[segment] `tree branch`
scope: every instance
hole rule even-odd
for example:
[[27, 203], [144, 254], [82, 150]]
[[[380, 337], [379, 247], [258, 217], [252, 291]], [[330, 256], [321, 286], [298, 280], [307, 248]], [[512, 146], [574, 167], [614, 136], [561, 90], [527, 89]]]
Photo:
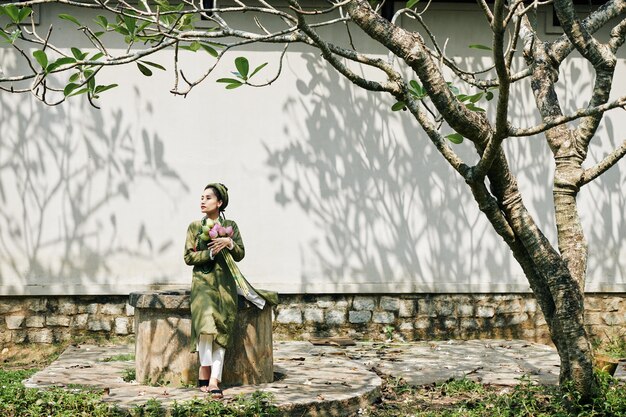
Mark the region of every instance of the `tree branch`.
[[432, 59], [421, 37], [416, 33], [410, 32], [395, 26], [374, 12], [366, 0], [352, 0], [347, 7], [348, 12], [356, 24], [371, 37], [386, 47], [397, 56], [402, 58], [407, 65], [417, 74], [430, 98], [437, 109], [444, 117], [453, 129], [468, 139], [481, 143], [488, 139], [491, 134], [491, 129], [488, 119], [482, 114], [470, 110], [452, 94], [442, 73]]
[[[596, 32], [612, 19], [626, 12], [626, 1], [622, 0], [610, 0], [601, 6], [582, 21], [581, 25], [587, 32], [591, 34]], [[575, 48], [575, 47], [569, 39], [566, 33], [558, 39], [550, 44], [549, 51], [549, 55], [554, 62], [559, 63], [563, 61]]]
[[616, 148], [612, 153], [608, 155], [599, 163], [595, 166], [584, 171], [582, 175], [581, 185], [585, 185], [592, 181], [601, 175], [613, 166], [623, 158], [626, 153], [626, 139], [620, 147]]
[[[395, 90], [394, 86], [388, 83], [385, 85], [374, 81], [368, 80], [355, 73], [343, 64], [333, 53], [329, 44], [322, 40], [316, 32], [307, 24], [302, 15], [298, 14], [298, 28], [308, 36], [312, 41], [321, 51], [324, 58], [338, 71], [356, 85], [367, 90], [374, 91], [380, 91], [391, 92]], [[290, 4], [297, 8], [300, 7], [296, 0], [290, 0]], [[360, 56], [353, 51], [345, 50], [345, 54]]]
[[415, 118], [428, 136], [437, 149], [450, 165], [456, 171], [466, 180], [468, 179], [469, 167], [454, 151], [449, 145], [447, 140], [441, 134], [420, 108], [421, 101], [416, 99], [413, 95], [409, 93], [407, 86], [403, 83], [402, 91], [395, 97], [400, 101], [405, 102], [407, 108]]
[[617, 25], [611, 30], [611, 37], [609, 41], [609, 46], [611, 50], [614, 54], [617, 52], [618, 48], [622, 46], [625, 40], [626, 34], [626, 18]]
[[580, 109], [574, 113], [567, 116], [549, 117], [544, 118], [544, 123], [528, 128], [519, 128], [508, 125], [508, 136], [519, 137], [525, 137], [535, 135], [546, 131], [552, 128], [583, 117], [599, 114], [601, 115], [610, 110], [626, 106], [626, 96], [623, 96], [609, 103], [594, 107], [588, 107], [584, 109]]
[[505, 28], [503, 24], [505, 8], [504, 5], [504, 0], [496, 0], [494, 6], [494, 10], [491, 28], [494, 34], [493, 41], [493, 50], [496, 70], [499, 81], [499, 90], [496, 114], [496, 120], [495, 133], [491, 136], [479, 161], [472, 170], [471, 181], [482, 181], [498, 153], [501, 148], [501, 144], [507, 134], [507, 125], [510, 87], [509, 70], [506, 59], [504, 47], [504, 40]]

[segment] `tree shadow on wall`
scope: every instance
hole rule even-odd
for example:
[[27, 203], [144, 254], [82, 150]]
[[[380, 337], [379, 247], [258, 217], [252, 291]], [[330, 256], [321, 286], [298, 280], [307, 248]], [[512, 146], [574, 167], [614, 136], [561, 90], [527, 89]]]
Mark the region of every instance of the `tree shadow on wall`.
[[[90, 109], [84, 100], [76, 100], [61, 106], [47, 107], [25, 96], [0, 95], [0, 124], [4, 133], [0, 145], [0, 281], [5, 293], [21, 293], [23, 285], [59, 284], [63, 286], [102, 282], [111, 284], [106, 275], [121, 256], [137, 259], [152, 259], [172, 246], [172, 240], [163, 241], [153, 235], [145, 223], [123, 226], [125, 214], [112, 206], [122, 201], [132, 202], [132, 195], [136, 187], [152, 186], [165, 190], [164, 196], [169, 196], [168, 189], [188, 189], [177, 173], [165, 160], [165, 143], [159, 135], [147, 129], [133, 129], [132, 109], [113, 108], [100, 110]], [[129, 244], [130, 239], [119, 239], [130, 234], [137, 235], [136, 243]], [[71, 111], [77, 106], [82, 107], [77, 111]]]
[[[283, 206], [295, 205], [308, 215], [324, 238], [312, 240], [302, 248], [303, 283], [312, 282], [322, 277], [341, 286], [348, 281], [359, 284], [382, 283], [398, 292], [406, 291], [409, 287], [395, 284], [415, 284], [423, 290], [459, 290], [458, 284], [488, 284], [492, 291], [508, 292], [507, 283], [521, 289], [527, 285], [520, 268], [513, 260], [508, 249], [480, 212], [466, 185], [441, 157], [410, 115], [390, 112], [391, 103], [385, 96], [357, 91], [350, 83], [322, 65], [315, 55], [305, 55], [312, 79], [308, 84], [298, 80], [299, 97], [285, 103], [285, 111], [293, 122], [304, 111], [307, 118], [292, 130], [285, 126], [286, 135], [291, 138], [289, 145], [276, 149], [266, 143], [267, 163], [271, 171], [270, 180], [276, 184], [276, 201]], [[543, 137], [509, 140], [505, 148], [513, 172], [522, 184], [525, 202], [549, 238], [556, 244], [551, 184], [553, 170], [550, 152]], [[532, 103], [530, 92], [520, 86], [509, 117], [513, 123], [528, 127], [536, 122], [521, 103]], [[605, 226], [602, 230], [594, 229], [590, 236], [594, 242], [609, 242], [615, 255], [624, 239]], [[470, 163], [477, 158], [471, 144], [467, 141], [454, 148]], [[598, 185], [611, 196], [620, 183], [609, 175], [607, 185]], [[318, 272], [309, 274], [305, 259], [320, 259]], [[584, 81], [580, 80], [574, 88], [585, 89]], [[608, 210], [609, 205], [603, 202], [599, 211]], [[571, 97], [565, 97], [566, 105], [572, 107]], [[599, 132], [612, 127], [609, 121]], [[400, 122], [389, 122], [400, 117]]]
[[[499, 280], [510, 267], [510, 257], [503, 255], [501, 246], [475, 206], [472, 196], [456, 174], [438, 154], [428, 139], [411, 120], [408, 114], [391, 113], [388, 98], [355, 91], [347, 81], [321, 66], [315, 56], [307, 55], [309, 72], [314, 75], [308, 85], [298, 80], [297, 87], [302, 96], [285, 104], [285, 113], [292, 114], [306, 112], [306, 118], [296, 131], [285, 129], [291, 143], [280, 149], [273, 149], [266, 143], [267, 163], [271, 171], [270, 180], [276, 183], [276, 200], [284, 206], [295, 204], [311, 218], [317, 228], [323, 232], [323, 241], [312, 240], [303, 250], [308, 258], [324, 259], [320, 266], [322, 277], [340, 285], [348, 278], [354, 283], [397, 283], [426, 284], [432, 289], [440, 283], [472, 283], [471, 277], [487, 275]], [[401, 123], [389, 123], [390, 118], [399, 118]], [[317, 277], [302, 276], [304, 282]], [[492, 235], [488, 242], [485, 235]]]

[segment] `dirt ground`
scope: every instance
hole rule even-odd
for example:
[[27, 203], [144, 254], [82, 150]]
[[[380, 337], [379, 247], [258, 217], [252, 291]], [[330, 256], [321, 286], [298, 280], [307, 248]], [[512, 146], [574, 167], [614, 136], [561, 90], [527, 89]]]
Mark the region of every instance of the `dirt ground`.
[[0, 348], [0, 367], [7, 369], [26, 369], [43, 367], [53, 361], [67, 347], [68, 343], [64, 344], [31, 344], [11, 345], [5, 346]]
[[17, 369], [22, 369], [41, 368], [46, 366], [56, 359], [69, 345], [86, 344], [106, 345], [125, 344], [133, 343], [133, 339], [128, 337], [124, 338], [99, 338], [81, 337], [69, 341], [58, 343], [49, 344], [37, 343], [13, 344], [0, 345], [0, 367], [8, 370]]

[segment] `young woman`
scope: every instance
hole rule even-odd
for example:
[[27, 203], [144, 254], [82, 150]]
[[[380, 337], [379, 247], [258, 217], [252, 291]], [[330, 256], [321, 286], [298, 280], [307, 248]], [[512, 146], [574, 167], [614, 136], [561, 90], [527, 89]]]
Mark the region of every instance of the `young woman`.
[[[193, 265], [191, 293], [191, 310], [192, 322], [191, 349], [199, 353], [200, 365], [198, 385], [203, 392], [209, 392], [213, 398], [223, 398], [219, 384], [222, 378], [225, 350], [228, 345], [237, 313], [237, 297], [240, 293], [262, 310], [266, 302], [249, 284], [241, 275], [236, 266], [230, 266], [223, 254], [228, 251], [236, 263], [245, 256], [244, 245], [237, 225], [234, 221], [225, 219], [223, 213], [229, 202], [227, 187], [220, 183], [212, 183], [206, 186], [201, 196], [200, 209], [204, 216], [201, 220], [192, 222], [188, 227], [184, 255], [185, 264]], [[203, 226], [209, 227], [217, 221], [224, 227], [232, 227], [232, 236], [217, 237], [207, 240], [202, 238]]]

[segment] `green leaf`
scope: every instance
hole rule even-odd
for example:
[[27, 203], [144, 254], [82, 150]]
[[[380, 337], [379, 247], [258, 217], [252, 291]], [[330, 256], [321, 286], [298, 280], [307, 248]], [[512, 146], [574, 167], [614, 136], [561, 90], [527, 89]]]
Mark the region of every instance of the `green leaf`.
[[137, 39], [144, 42], [149, 43], [154, 43], [161, 42], [164, 37], [163, 35], [151, 35], [147, 36], [143, 35], [139, 35], [135, 38]]
[[481, 112], [485, 112], [485, 109], [482, 108], [474, 105], [473, 103], [469, 103], [465, 106], [469, 109], [473, 111]]
[[166, 71], [166, 68], [159, 64], [153, 62], [147, 61], [139, 61], [144, 64], [149, 65], [156, 68], [161, 70]]
[[99, 53], [95, 53], [90, 59], [91, 61], [95, 61], [98, 60], [104, 56], [104, 53], [102, 52], [97, 52]]
[[74, 23], [79, 26], [83, 26], [82, 25], [74, 16], [67, 14], [59, 14], [58, 16], [60, 19], [67, 20]]
[[246, 57], [237, 57], [235, 60], [235, 65], [237, 70], [243, 79], [246, 80], [248, 77], [249, 67], [249, 63]]
[[129, 36], [130, 34], [126, 28], [118, 25], [113, 27], [114, 31], [121, 34], [125, 36]]
[[233, 84], [240, 83], [241, 85], [241, 81], [237, 79], [229, 78], [221, 78], [217, 80], [216, 81], [216, 82], [221, 83]]
[[72, 47], [71, 50], [73, 56], [78, 60], [82, 60], [86, 55], [86, 53], [84, 54], [77, 48], [76, 47]]
[[133, 17], [125, 15], [123, 17], [125, 25], [128, 30], [129, 34], [134, 35], [136, 31], [136, 23], [137, 19]]
[[17, 6], [13, 5], [8, 5], [3, 8], [7, 16], [15, 23], [19, 23], [19, 10]]
[[411, 9], [420, 1], [418, 0], [408, 0], [406, 4], [406, 8]]
[[5, 35], [4, 31], [0, 30], [0, 36], [5, 39], [8, 43], [11, 43], [11, 41], [10, 37], [6, 34]]
[[109, 24], [107, 19], [105, 16], [99, 15], [94, 19], [94, 22], [106, 30], [107, 29]]
[[263, 68], [269, 63], [266, 62], [256, 67], [252, 73], [250, 74], [249, 78], [251, 78]]
[[144, 31], [144, 29], [150, 25], [151, 25], [152, 22], [148, 21], [140, 24], [137, 29], [136, 32], [139, 33], [143, 31]]
[[392, 111], [397, 111], [405, 109], [406, 105], [404, 102], [400, 101], [396, 102], [391, 108]]
[[168, 10], [170, 10], [166, 8], [170, 7], [170, 4], [168, 0], [155, 0], [155, 3], [161, 7], [162, 8]]
[[194, 52], [198, 51], [201, 47], [200, 42], [196, 41], [192, 42], [191, 42], [189, 46], [188, 45], [189, 49], [190, 50]]
[[234, 89], [239, 87], [244, 84], [240, 82], [237, 83], [229, 84], [226, 86], [226, 89]]
[[409, 83], [410, 86], [415, 93], [419, 96], [423, 96], [425, 95], [425, 91], [421, 85], [415, 80], [411, 80]]
[[65, 97], [67, 97], [69, 95], [76, 89], [81, 85], [74, 83], [73, 82], [66, 85], [63, 91]]
[[77, 60], [72, 57], [63, 57], [54, 61], [54, 62], [47, 66], [46, 70], [47, 72], [51, 72], [64, 65], [75, 63], [76, 61]]
[[447, 82], [447, 84], [452, 93], [456, 96], [458, 96], [460, 93], [459, 89], [453, 85], [452, 84], [451, 82]]
[[152, 71], [147, 67], [141, 63], [140, 62], [136, 62], [137, 65], [142, 74], [146, 76], [150, 76], [152, 75]]
[[80, 72], [79, 72], [72, 74], [69, 78], [70, 83], [73, 83], [79, 80], [80, 76]]
[[490, 51], [492, 50], [492, 48], [488, 46], [480, 44], [471, 44], [470, 43], [469, 48], [485, 50]]
[[37, 50], [32, 53], [33, 56], [40, 65], [41, 67], [45, 69], [47, 67], [48, 63], [48, 58], [45, 52], [41, 50]]
[[109, 85], [102, 85], [96, 86], [95, 91], [96, 94], [103, 92], [116, 87], [119, 85], [117, 84], [111, 84]]
[[218, 56], [218, 52], [212, 47], [209, 45], [202, 43], [201, 42], [201, 47], [211, 55], [211, 56], [216, 57]]
[[461, 144], [463, 142], [464, 138], [461, 134], [457, 133], [453, 133], [446, 136], [445, 137], [453, 143], [457, 144]]
[[19, 22], [21, 22], [25, 19], [32, 13], [32, 9], [28, 7], [24, 7], [19, 10], [18, 17]]
[[83, 94], [89, 91], [89, 89], [87, 88], [82, 88], [84, 89], [79, 90], [68, 95], [66, 96], [69, 97], [78, 95]]
[[195, 16], [191, 14], [183, 14], [177, 24], [176, 28], [179, 30], [188, 30], [193, 29], [193, 27], [192, 23], [194, 19]]
[[491, 91], [490, 91], [486, 93], [486, 99], [489, 101], [493, 99], [494, 95]]
[[483, 92], [482, 92], [469, 96], [469, 99], [471, 103], [475, 103], [481, 99], [483, 95]]
[[471, 97], [469, 96], [464, 94], [460, 94], [456, 96], [458, 100], [462, 102], [466, 101]]

